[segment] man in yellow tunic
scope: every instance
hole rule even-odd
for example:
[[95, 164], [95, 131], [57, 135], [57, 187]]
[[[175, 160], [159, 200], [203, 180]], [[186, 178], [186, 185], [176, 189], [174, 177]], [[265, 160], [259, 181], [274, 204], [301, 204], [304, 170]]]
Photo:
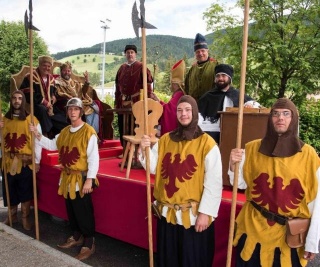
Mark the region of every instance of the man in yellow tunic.
[[[255, 140], [246, 144], [245, 149], [232, 149], [230, 157], [230, 168], [229, 175], [232, 183], [235, 163], [240, 162], [240, 166], [238, 188], [245, 189], [247, 201], [243, 206], [236, 220], [236, 229], [234, 243], [237, 248], [237, 266], [246, 267], [267, 267], [292, 266], [297, 267], [306, 266], [308, 261], [313, 259], [318, 251], [318, 247], [320, 235], [320, 197], [318, 192], [320, 175], [319, 164], [319, 159], [315, 150], [310, 146], [302, 142], [298, 137], [298, 112], [294, 104], [289, 99], [281, 98], [274, 103], [269, 117], [266, 135], [262, 140]], [[286, 242], [286, 220], [297, 217], [304, 218], [311, 218], [310, 225], [305, 245], [298, 248], [290, 248]]]
[[[2, 163], [2, 170], [5, 168], [8, 184], [12, 223], [18, 222], [17, 211], [18, 206], [21, 202], [22, 221], [23, 227], [26, 230], [31, 230], [31, 224], [28, 218], [30, 211], [30, 205], [33, 198], [33, 184], [32, 161], [32, 151], [31, 134], [29, 130], [29, 125], [31, 122], [31, 116], [26, 113], [25, 109], [26, 99], [24, 93], [21, 91], [17, 90], [12, 93], [10, 101], [10, 108], [3, 119], [0, 123], [0, 128], [2, 129], [4, 146], [4, 153]], [[35, 151], [35, 155], [36, 171], [38, 171], [41, 158], [41, 148], [37, 148]], [[5, 181], [4, 179], [3, 186], [4, 205], [8, 206], [5, 187]], [[34, 122], [37, 126], [39, 131], [41, 131], [41, 127], [37, 119], [34, 116]], [[3, 222], [9, 226], [9, 217]]]
[[59, 162], [62, 168], [59, 187], [58, 194], [64, 196], [70, 226], [74, 234], [68, 238], [65, 243], [57, 246], [64, 249], [81, 246], [80, 252], [75, 258], [79, 260], [84, 260], [91, 256], [95, 251], [94, 237], [95, 231], [95, 221], [91, 196], [94, 186], [99, 185], [96, 177], [99, 166], [99, 161], [98, 142], [97, 135], [94, 128], [80, 119], [84, 113], [82, 100], [78, 98], [71, 98], [66, 105], [68, 117], [72, 124], [66, 127], [52, 140], [42, 136], [31, 124], [30, 129], [35, 132], [36, 140], [36, 145], [39, 145], [49, 150], [59, 150]]
[[[222, 195], [222, 167], [220, 151], [214, 140], [207, 134], [203, 132], [198, 125], [198, 109], [195, 99], [188, 95], [184, 95], [179, 99], [176, 114], [178, 122], [178, 128], [171, 132], [164, 134], [152, 148], [150, 152], [150, 172], [155, 174], [154, 196], [156, 200], [155, 204], [159, 210], [159, 219], [157, 225], [157, 250], [158, 254], [157, 267], [179, 267], [190, 266], [205, 267], [212, 266], [215, 245], [214, 234], [214, 221], [217, 217]], [[142, 149], [150, 145], [150, 137], [146, 135], [142, 137], [141, 145]], [[140, 156], [141, 164], [145, 166], [145, 160]]]

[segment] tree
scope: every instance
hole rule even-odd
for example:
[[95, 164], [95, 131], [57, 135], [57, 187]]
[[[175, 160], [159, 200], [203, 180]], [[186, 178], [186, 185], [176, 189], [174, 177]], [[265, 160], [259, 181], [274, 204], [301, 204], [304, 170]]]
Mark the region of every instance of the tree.
[[[0, 24], [0, 89], [3, 97], [2, 100], [7, 101], [9, 100], [10, 90], [10, 78], [12, 74], [19, 72], [23, 65], [29, 65], [29, 48], [28, 41], [25, 30], [24, 25], [20, 22], [7, 22], [2, 20]], [[38, 55], [45, 55], [49, 54], [47, 46], [43, 40], [43, 39], [38, 36], [37, 32], [33, 32], [33, 60], [36, 66], [38, 64]]]
[[[306, 98], [307, 94], [316, 93], [319, 88], [318, 78], [320, 65], [319, 49], [320, 43], [320, 21], [318, 15], [320, 11], [319, 0], [257, 0], [250, 2], [250, 19], [251, 23], [249, 28], [246, 83], [246, 91], [255, 97], [264, 105], [269, 106], [275, 99], [286, 96], [293, 100], [299, 106]], [[243, 30], [242, 26], [243, 22], [239, 17], [231, 16], [232, 12], [224, 6], [213, 3], [210, 8], [204, 13], [204, 17], [207, 21], [207, 27], [216, 30], [212, 47], [216, 58], [231, 64], [235, 67], [235, 73], [240, 73], [240, 68]], [[243, 6], [243, 2], [239, 1], [237, 6]], [[234, 82], [238, 82], [240, 77], [235, 77]]]

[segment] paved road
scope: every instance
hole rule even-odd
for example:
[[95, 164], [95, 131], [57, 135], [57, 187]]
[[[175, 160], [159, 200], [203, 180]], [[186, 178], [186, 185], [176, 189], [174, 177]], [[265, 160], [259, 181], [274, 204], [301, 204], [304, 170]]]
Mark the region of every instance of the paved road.
[[[97, 233], [95, 238], [96, 248], [96, 253], [83, 262], [89, 265], [97, 267], [103, 266], [104, 267], [140, 267], [149, 266], [149, 252], [146, 250], [112, 238]], [[49, 214], [39, 211], [39, 240], [58, 251], [64, 252], [73, 257], [77, 255], [79, 251], [79, 248], [73, 248], [66, 250], [57, 248], [57, 244], [64, 242], [66, 237], [71, 234], [70, 229], [66, 223], [61, 221], [53, 220]], [[7, 208], [4, 208], [2, 198], [2, 186], [0, 180], [0, 220], [1, 222], [5, 220], [7, 212]], [[14, 229], [34, 238], [36, 237], [35, 230], [25, 231], [20, 223], [12, 225]], [[19, 218], [21, 218], [20, 209], [19, 210]], [[34, 220], [34, 215], [32, 212], [32, 220]], [[9, 267], [14, 265], [5, 265]], [[39, 265], [34, 265], [38, 267]]]
[[[146, 250], [98, 233], [96, 235], [96, 253], [88, 259], [84, 261], [84, 263], [91, 266], [100, 267], [140, 267], [149, 266], [149, 252]], [[54, 220], [49, 214], [39, 211], [39, 236], [40, 241], [53, 248], [58, 251], [65, 253], [73, 257], [77, 255], [79, 248], [75, 248], [64, 250], [57, 248], [57, 244], [64, 242], [66, 237], [71, 234], [70, 230], [66, 222]], [[4, 221], [7, 213], [7, 209], [3, 207], [1, 184], [1, 176], [0, 178], [0, 221]], [[30, 231], [25, 231], [19, 223], [13, 225], [14, 229], [34, 238], [36, 237], [34, 229]], [[320, 255], [318, 255], [315, 260], [309, 263], [307, 267], [320, 267]], [[5, 265], [10, 267], [15, 265]], [[156, 253], [153, 258], [156, 259]], [[33, 265], [37, 267], [41, 265]], [[75, 265], [67, 265], [70, 266], [77, 266]]]

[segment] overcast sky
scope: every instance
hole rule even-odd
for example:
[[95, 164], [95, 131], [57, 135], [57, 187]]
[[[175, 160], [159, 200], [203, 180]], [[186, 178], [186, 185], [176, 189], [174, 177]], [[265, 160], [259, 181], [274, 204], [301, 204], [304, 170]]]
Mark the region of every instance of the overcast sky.
[[[106, 30], [106, 42], [116, 40], [135, 37], [131, 20], [131, 16], [134, 0], [33, 0], [33, 25], [40, 29], [39, 35], [43, 38], [49, 48], [50, 53], [62, 52], [82, 47], [89, 47], [103, 42], [104, 36], [103, 24], [100, 20], [112, 20], [106, 24], [111, 28]], [[198, 32], [204, 35], [208, 33], [206, 30], [206, 24], [203, 18], [203, 13], [209, 8], [213, 1], [207, 0], [145, 0], [146, 17], [146, 21], [157, 27], [157, 29], [146, 29], [147, 35], [153, 34], [170, 35], [189, 38], [194, 38]], [[23, 21], [25, 12], [28, 8], [29, 0], [0, 0], [0, 20], [11, 21]], [[140, 0], [137, 0], [137, 6], [139, 11]], [[224, 2], [234, 2], [234, 0], [228, 0]]]

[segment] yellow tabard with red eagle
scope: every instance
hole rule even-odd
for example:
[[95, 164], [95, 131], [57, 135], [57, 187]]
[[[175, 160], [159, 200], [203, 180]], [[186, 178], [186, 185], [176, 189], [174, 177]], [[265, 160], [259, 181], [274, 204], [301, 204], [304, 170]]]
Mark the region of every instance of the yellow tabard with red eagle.
[[[157, 201], [161, 203], [175, 204], [186, 204], [191, 201], [200, 202], [203, 191], [205, 164], [205, 157], [215, 144], [214, 140], [206, 134], [204, 134], [197, 138], [190, 141], [185, 141], [175, 142], [170, 139], [169, 134], [165, 134], [158, 142], [158, 163], [156, 171], [154, 190], [154, 196]], [[186, 229], [191, 226], [189, 209], [182, 211], [182, 221], [183, 225]], [[167, 222], [174, 224], [176, 224], [176, 210], [168, 207], [167, 218], [166, 216]], [[162, 210], [163, 206], [162, 204], [158, 207]]]
[[[31, 134], [29, 128], [30, 123], [31, 125], [31, 117], [27, 115], [26, 120], [19, 120], [16, 116], [11, 120], [4, 117], [4, 126], [3, 131], [4, 145], [4, 149], [5, 155], [2, 162], [2, 169], [5, 163], [6, 171], [9, 172], [13, 168], [12, 164], [17, 165], [14, 168], [16, 173], [20, 175], [23, 164], [22, 160], [26, 157], [32, 159]], [[36, 125], [40, 122], [34, 117], [34, 124]], [[28, 165], [31, 170], [32, 168], [32, 160], [31, 163]]]
[[[80, 196], [83, 197], [82, 189], [84, 181], [82, 175], [82, 174], [87, 172], [88, 168], [87, 157], [87, 149], [89, 140], [92, 135], [96, 135], [95, 131], [92, 127], [85, 123], [78, 131], [74, 132], [70, 132], [71, 126], [68, 126], [63, 129], [58, 137], [57, 141], [57, 145], [59, 152], [59, 162], [63, 167], [60, 178], [61, 179], [60, 184], [58, 191], [58, 194], [63, 196], [67, 199], [68, 191], [71, 199], [75, 199], [76, 195], [76, 185], [78, 182]], [[98, 186], [98, 181], [96, 177], [93, 182]]]
[[[266, 156], [258, 152], [262, 140], [256, 140], [247, 144], [245, 148], [246, 153], [246, 157], [243, 168], [244, 178], [247, 185], [246, 194], [247, 201], [241, 210], [236, 220], [237, 224], [234, 242], [237, 246], [239, 238], [245, 233], [247, 236], [246, 242], [241, 254], [243, 260], [248, 261], [251, 257], [257, 243], [261, 243], [261, 250], [260, 254], [262, 267], [271, 267], [274, 259], [273, 258], [275, 248], [278, 247], [281, 252], [281, 266], [291, 266], [290, 249], [285, 242], [286, 226], [277, 223], [269, 220], [262, 216], [260, 212], [254, 208], [252, 204], [248, 201], [252, 200], [261, 206], [271, 211], [287, 217], [295, 217], [310, 218], [311, 216], [307, 204], [313, 201], [316, 197], [318, 185], [316, 172], [319, 167], [319, 159], [314, 149], [310, 146], [306, 144], [302, 147], [302, 151], [290, 157], [272, 157]], [[300, 259], [301, 266], [306, 266], [307, 261], [303, 259], [304, 247], [297, 249]]]

